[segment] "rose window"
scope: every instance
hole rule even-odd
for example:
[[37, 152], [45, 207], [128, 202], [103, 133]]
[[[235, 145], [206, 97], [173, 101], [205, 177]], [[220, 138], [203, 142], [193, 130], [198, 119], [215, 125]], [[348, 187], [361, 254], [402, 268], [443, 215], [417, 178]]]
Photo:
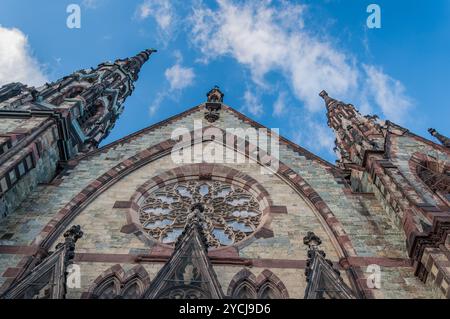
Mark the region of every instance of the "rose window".
[[204, 217], [203, 228], [209, 246], [215, 248], [234, 244], [244, 239], [253, 233], [260, 223], [262, 215], [258, 201], [247, 191], [235, 185], [219, 181], [212, 181], [192, 180], [194, 181], [178, 182], [153, 191], [144, 201], [139, 210], [140, 221], [145, 231], [153, 238], [162, 243], [172, 245], [184, 229], [187, 217], [194, 205], [200, 203], [204, 208]]

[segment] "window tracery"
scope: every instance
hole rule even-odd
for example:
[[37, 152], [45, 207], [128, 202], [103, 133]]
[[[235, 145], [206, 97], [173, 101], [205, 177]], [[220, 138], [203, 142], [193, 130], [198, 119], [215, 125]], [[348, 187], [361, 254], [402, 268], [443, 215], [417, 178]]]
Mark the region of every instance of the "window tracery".
[[204, 213], [205, 219], [203, 225], [209, 246], [215, 248], [234, 244], [244, 239], [252, 234], [260, 224], [262, 215], [258, 202], [252, 194], [240, 187], [222, 181], [200, 180], [193, 180], [189, 181], [176, 182], [154, 191], [145, 199], [139, 210], [140, 221], [145, 231], [156, 240], [165, 244], [173, 244], [184, 229], [187, 215], [193, 205], [201, 202], [205, 209]]

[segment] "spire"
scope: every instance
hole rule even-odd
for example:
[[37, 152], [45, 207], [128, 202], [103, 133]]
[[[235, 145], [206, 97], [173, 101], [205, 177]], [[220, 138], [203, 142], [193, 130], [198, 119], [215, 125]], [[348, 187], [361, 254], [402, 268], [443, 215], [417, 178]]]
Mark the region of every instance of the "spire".
[[211, 263], [207, 254], [208, 245], [203, 229], [204, 219], [203, 212], [204, 208], [201, 204], [197, 204], [192, 207], [191, 211], [187, 217], [184, 231], [177, 240], [173, 253], [169, 260], [158, 273], [152, 282], [145, 296], [146, 299], [174, 299], [178, 298], [183, 299], [223, 299], [223, 293]]
[[442, 145], [443, 145], [447, 148], [450, 148], [450, 138], [447, 137], [441, 134], [433, 128], [428, 129], [428, 131], [432, 136], [433, 136], [440, 141]]
[[338, 103], [338, 101], [330, 97], [329, 97], [328, 93], [324, 90], [323, 90], [319, 93], [319, 97], [320, 96], [324, 99], [327, 109], [331, 108], [334, 105]]
[[117, 119], [123, 111], [123, 104], [126, 99], [134, 91], [134, 82], [138, 79], [138, 75], [142, 66], [156, 50], [152, 49], [146, 49], [133, 57], [117, 60], [113, 63], [109, 62], [101, 63], [95, 68], [79, 70], [52, 83], [48, 83], [38, 88], [28, 87], [15, 82], [0, 88], [0, 109], [27, 111], [50, 112], [60, 118], [61, 132], [67, 132], [60, 142], [61, 159], [67, 161], [80, 152], [87, 152], [97, 148], [100, 142], [108, 136]]
[[319, 95], [324, 99], [327, 109], [328, 125], [334, 130], [336, 137], [335, 143], [336, 145], [335, 149], [339, 158], [338, 164], [342, 166], [350, 163], [359, 165], [363, 164], [365, 157], [366, 151], [376, 152], [380, 152], [384, 150], [384, 134], [377, 116], [363, 116], [357, 111], [353, 105], [342, 102], [330, 97], [326, 91], [322, 91]]
[[116, 63], [122, 66], [124, 70], [126, 70], [133, 81], [137, 81], [138, 79], [138, 74], [142, 66], [149, 58], [152, 53], [157, 52], [157, 50], [153, 49], [147, 49], [142, 51], [135, 56], [130, 58], [116, 60], [115, 64]]

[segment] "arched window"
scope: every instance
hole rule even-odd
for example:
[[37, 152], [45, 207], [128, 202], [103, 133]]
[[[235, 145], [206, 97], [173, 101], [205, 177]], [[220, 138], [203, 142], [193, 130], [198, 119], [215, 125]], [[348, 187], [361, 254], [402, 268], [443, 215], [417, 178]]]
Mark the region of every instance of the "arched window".
[[256, 282], [257, 284], [257, 293], [259, 294], [256, 296], [260, 299], [285, 299], [289, 298], [287, 290], [283, 283], [274, 273], [267, 269], [265, 269], [257, 278]]
[[99, 100], [95, 101], [92, 106], [86, 109], [84, 114], [79, 120], [79, 122], [82, 127], [83, 128], [87, 128], [94, 124], [94, 123], [100, 119], [105, 112], [105, 106], [103, 101], [99, 99]]
[[85, 293], [84, 298], [103, 299], [114, 299], [118, 298], [123, 299], [140, 299], [150, 283], [150, 279], [146, 270], [139, 264], [126, 272], [125, 272], [120, 265], [115, 265], [107, 270], [95, 280], [93, 285], [90, 287], [89, 291]]
[[267, 281], [261, 285], [258, 290], [258, 298], [261, 299], [281, 299], [283, 298], [278, 288], [272, 284], [268, 281]]
[[119, 292], [120, 286], [120, 281], [113, 277], [108, 279], [97, 288], [94, 292], [94, 296], [98, 299], [113, 299], [117, 297]]
[[84, 90], [84, 87], [78, 86], [71, 88], [70, 89], [65, 95], [65, 98], [74, 98], [81, 94]]
[[140, 284], [139, 285], [139, 281], [136, 280], [128, 284], [122, 289], [121, 294], [120, 294], [123, 299], [139, 299], [143, 292], [143, 290]]

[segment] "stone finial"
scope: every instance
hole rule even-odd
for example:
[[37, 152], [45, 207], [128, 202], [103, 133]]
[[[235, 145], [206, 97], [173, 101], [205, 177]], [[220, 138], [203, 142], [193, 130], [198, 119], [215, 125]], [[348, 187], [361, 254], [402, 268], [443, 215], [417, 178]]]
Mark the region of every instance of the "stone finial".
[[327, 96], [328, 98], [328, 93], [324, 90], [323, 90], [319, 93], [319, 97], [320, 95], [324, 100]]
[[208, 122], [212, 123], [218, 120], [220, 116], [220, 111], [222, 106], [223, 98], [224, 94], [221, 92], [218, 86], [215, 86], [214, 88], [210, 90], [207, 94], [207, 102], [205, 103], [205, 107], [206, 111], [205, 114], [205, 118]]
[[220, 90], [218, 86], [217, 85], [207, 93], [207, 101], [210, 102], [215, 102], [222, 103], [223, 101], [224, 93]]
[[203, 224], [205, 223], [204, 206], [200, 203], [195, 203], [191, 208], [191, 212], [186, 216], [186, 221], [183, 232], [178, 238], [175, 244], [175, 249], [179, 248], [186, 236], [192, 236], [192, 230], [194, 230], [200, 235], [201, 241], [205, 250], [209, 247], [207, 238], [208, 234], [205, 232]]
[[81, 226], [79, 225], [73, 225], [70, 229], [65, 232], [63, 236], [67, 239], [65, 240], [69, 239], [74, 242], [75, 242], [82, 237], [84, 233], [81, 230]]
[[320, 238], [313, 232], [308, 232], [306, 236], [303, 239], [303, 243], [309, 247], [309, 248], [318, 247], [322, 242]]

